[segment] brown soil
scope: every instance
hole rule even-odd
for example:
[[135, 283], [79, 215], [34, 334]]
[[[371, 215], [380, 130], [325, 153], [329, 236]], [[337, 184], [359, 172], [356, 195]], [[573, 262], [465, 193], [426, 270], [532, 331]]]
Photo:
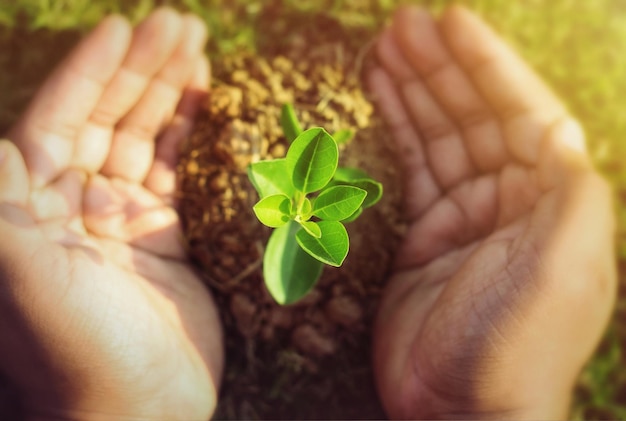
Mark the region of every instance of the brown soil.
[[[361, 56], [350, 52], [339, 42], [325, 43], [309, 49], [296, 38], [287, 56], [280, 54], [265, 57], [249, 54], [234, 55], [215, 64], [215, 85], [195, 130], [184, 148], [179, 166], [181, 215], [190, 252], [216, 296], [226, 329], [227, 367], [217, 418], [380, 418], [384, 416], [375, 394], [370, 365], [370, 332], [378, 301], [396, 248], [405, 228], [399, 212], [401, 199], [399, 175], [393, 159], [388, 136], [380, 122], [372, 116], [373, 109], [361, 90], [358, 74]], [[281, 307], [272, 300], [264, 286], [262, 276], [262, 255], [270, 231], [257, 221], [251, 209], [258, 198], [247, 178], [246, 167], [252, 161], [284, 156], [287, 146], [278, 122], [281, 105], [286, 102], [293, 103], [304, 128], [320, 126], [331, 132], [346, 128], [356, 131], [356, 137], [340, 151], [341, 165], [361, 168], [384, 185], [384, 199], [347, 227], [352, 245], [347, 259], [341, 269], [326, 268], [319, 283], [305, 299], [291, 306]]]

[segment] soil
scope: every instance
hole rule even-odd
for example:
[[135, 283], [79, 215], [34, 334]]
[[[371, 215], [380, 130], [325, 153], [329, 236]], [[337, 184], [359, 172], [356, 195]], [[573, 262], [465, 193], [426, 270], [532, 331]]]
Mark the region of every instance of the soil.
[[[225, 326], [227, 366], [216, 419], [311, 419], [384, 418], [374, 387], [370, 359], [371, 326], [396, 247], [406, 228], [400, 213], [401, 184], [389, 137], [361, 88], [359, 76], [365, 50], [350, 49], [340, 41], [312, 42], [295, 36], [281, 50], [263, 54], [244, 53], [230, 56], [214, 63], [214, 86], [197, 123], [195, 131], [184, 146], [178, 170], [180, 211], [189, 252], [216, 297]], [[246, 175], [247, 164], [259, 160], [284, 157], [288, 145], [279, 124], [280, 109], [285, 102], [292, 103], [304, 128], [320, 126], [332, 133], [344, 128], [356, 132], [355, 139], [340, 148], [340, 165], [361, 168], [384, 185], [384, 199], [347, 227], [351, 241], [348, 257], [341, 268], [326, 268], [316, 287], [301, 301], [290, 306], [278, 306], [268, 293], [262, 280], [262, 255], [271, 230], [258, 223], [251, 209], [258, 198]]]

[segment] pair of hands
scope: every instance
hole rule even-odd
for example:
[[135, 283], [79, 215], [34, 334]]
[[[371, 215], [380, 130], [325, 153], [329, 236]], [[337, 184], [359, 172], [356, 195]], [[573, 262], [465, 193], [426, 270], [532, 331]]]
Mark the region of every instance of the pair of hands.
[[[397, 257], [397, 266], [382, 301], [375, 330], [374, 365], [381, 397], [390, 417], [472, 417], [503, 416], [543, 418], [564, 416], [576, 375], [598, 341], [611, 311], [616, 285], [612, 243], [613, 220], [609, 190], [590, 166], [580, 129], [540, 80], [476, 17], [463, 8], [450, 8], [437, 22], [425, 12], [409, 7], [400, 9], [377, 43], [378, 66], [369, 73], [370, 88], [393, 134], [405, 176], [409, 231]], [[0, 142], [0, 366], [19, 388], [32, 418], [107, 419], [208, 419], [213, 411], [223, 363], [221, 330], [214, 303], [187, 261], [179, 240], [178, 217], [172, 205], [177, 144], [189, 133], [194, 116], [207, 89], [209, 69], [202, 52], [207, 32], [197, 18], [160, 8], [133, 30], [123, 18], [111, 17], [102, 22], [57, 69], [9, 135], [14, 143]]]

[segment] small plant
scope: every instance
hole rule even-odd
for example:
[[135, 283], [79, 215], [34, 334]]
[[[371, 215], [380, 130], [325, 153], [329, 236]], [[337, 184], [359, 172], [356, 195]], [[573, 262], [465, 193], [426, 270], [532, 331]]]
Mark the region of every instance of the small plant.
[[[261, 223], [275, 229], [271, 235], [266, 248], [263, 263], [263, 272], [266, 285], [273, 298], [280, 304], [290, 304], [300, 299], [310, 290], [321, 275], [324, 264], [337, 267], [341, 266], [349, 251], [349, 239], [344, 223], [353, 221], [367, 208], [379, 201], [382, 195], [382, 185], [371, 178], [365, 172], [352, 168], [338, 168], [338, 142], [322, 128], [313, 128], [302, 131], [291, 106], [285, 105], [281, 117], [281, 123], [285, 136], [291, 143], [285, 158], [256, 162], [249, 166], [248, 175], [261, 199], [252, 209]], [[341, 131], [335, 135], [343, 142], [348, 141], [353, 135], [348, 131]]]

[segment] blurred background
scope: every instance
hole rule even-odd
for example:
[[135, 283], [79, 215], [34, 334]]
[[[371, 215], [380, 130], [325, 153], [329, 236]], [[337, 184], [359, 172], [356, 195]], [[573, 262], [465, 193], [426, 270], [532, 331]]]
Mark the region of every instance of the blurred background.
[[[626, 367], [624, 353], [626, 349], [626, 294], [623, 289], [626, 255], [626, 194], [626, 0], [457, 0], [477, 11], [519, 51], [565, 101], [573, 114], [581, 120], [587, 132], [590, 150], [597, 165], [614, 186], [619, 223], [617, 250], [620, 266], [620, 297], [613, 320], [597, 353], [581, 375], [570, 415], [575, 419], [626, 419]], [[0, 0], [0, 136], [15, 121], [43, 79], [79, 38], [105, 15], [113, 12], [124, 14], [136, 23], [158, 5], [169, 5], [181, 10], [194, 12], [207, 22], [212, 36], [207, 50], [213, 62], [238, 50], [261, 51], [274, 41], [268, 36], [267, 25], [290, 25], [290, 17], [297, 16], [299, 20], [331, 19], [344, 27], [348, 42], [357, 45], [374, 36], [400, 2], [396, 0], [47, 0]], [[452, 2], [448, 0], [411, 1], [437, 11]], [[267, 10], [272, 10], [275, 20], [268, 20]]]

